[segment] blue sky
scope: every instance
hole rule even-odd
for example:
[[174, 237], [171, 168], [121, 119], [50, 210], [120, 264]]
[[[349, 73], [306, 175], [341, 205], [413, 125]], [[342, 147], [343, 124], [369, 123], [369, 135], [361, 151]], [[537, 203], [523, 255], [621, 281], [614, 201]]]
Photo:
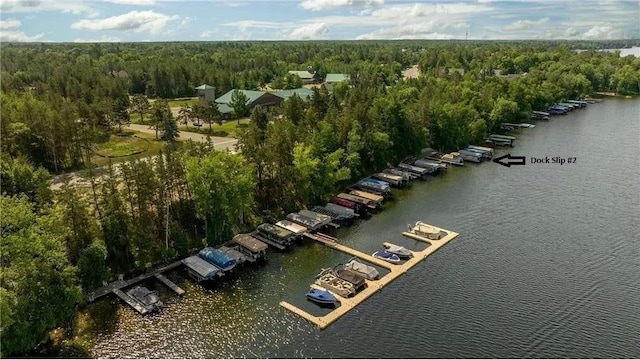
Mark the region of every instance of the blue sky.
[[0, 0], [0, 41], [94, 42], [103, 41], [135, 42], [140, 41], [209, 41], [232, 40], [327, 40], [380, 39], [464, 39], [467, 33], [469, 39], [610, 39], [640, 38], [640, 0], [544, 0], [522, 1], [466, 0], [434, 0], [412, 1], [390, 0], [202, 0], [196, 1], [174, 0]]

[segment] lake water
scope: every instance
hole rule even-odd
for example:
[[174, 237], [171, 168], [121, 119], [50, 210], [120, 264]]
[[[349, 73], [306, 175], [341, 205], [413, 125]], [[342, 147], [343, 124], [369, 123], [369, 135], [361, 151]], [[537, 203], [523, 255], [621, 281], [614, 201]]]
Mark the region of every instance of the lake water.
[[[620, 56], [623, 57], [630, 55], [632, 55], [636, 57], [640, 57], [640, 47], [629, 47], [631, 48], [611, 49], [603, 49], [599, 51], [604, 51], [611, 52], [620, 51]], [[581, 49], [580, 50], [576, 50], [574, 51], [581, 52], [586, 51]]]
[[[530, 357], [561, 358], [640, 357], [640, 102], [636, 99], [610, 99], [516, 133], [515, 148], [497, 152], [527, 156], [527, 165], [508, 168], [491, 162], [450, 169], [446, 176], [414, 183], [409, 190], [395, 192], [395, 199], [379, 214], [335, 234], [343, 243], [369, 253], [379, 249], [383, 240], [419, 250], [424, 245], [400, 236], [407, 224], [419, 220], [461, 233], [457, 238], [323, 331], [278, 306], [283, 299], [311, 312], [321, 313], [303, 297], [318, 270], [345, 261], [349, 257], [310, 241], [286, 254], [271, 253], [269, 262], [264, 268], [242, 270], [236, 277], [216, 287], [203, 288], [191, 282], [181, 270], [168, 275], [187, 291], [181, 299], [170, 294], [160, 285], [149, 283], [161, 291], [168, 305], [163, 314], [141, 317], [112, 298], [90, 306], [90, 334], [96, 342], [90, 351], [94, 357], [212, 358], [269, 357], [377, 358]], [[529, 164], [529, 157], [576, 157], [574, 164]]]

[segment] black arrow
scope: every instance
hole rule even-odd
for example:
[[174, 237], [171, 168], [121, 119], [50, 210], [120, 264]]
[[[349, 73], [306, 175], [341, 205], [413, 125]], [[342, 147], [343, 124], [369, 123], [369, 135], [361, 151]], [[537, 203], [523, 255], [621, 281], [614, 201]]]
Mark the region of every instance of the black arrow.
[[[526, 160], [524, 156], [511, 156], [511, 154], [507, 154], [500, 157], [493, 159], [493, 162], [497, 163], [504, 166], [509, 167], [512, 165], [526, 165]], [[508, 161], [502, 161], [506, 159]]]

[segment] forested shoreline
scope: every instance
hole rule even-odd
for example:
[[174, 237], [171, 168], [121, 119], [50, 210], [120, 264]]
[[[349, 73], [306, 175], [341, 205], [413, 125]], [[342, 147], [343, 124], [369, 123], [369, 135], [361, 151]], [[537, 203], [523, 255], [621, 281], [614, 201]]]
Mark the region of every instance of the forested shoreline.
[[[119, 274], [139, 272], [163, 262], [188, 254], [192, 249], [228, 240], [233, 234], [252, 229], [269, 214], [278, 215], [328, 200], [337, 190], [367, 174], [382, 169], [428, 146], [447, 151], [482, 142], [487, 134], [499, 128], [501, 123], [528, 119], [532, 110], [539, 110], [561, 100], [593, 95], [597, 91], [640, 94], [640, 58], [592, 50], [577, 53], [571, 49], [605, 48], [639, 43], [465, 42], [398, 41], [394, 42], [188, 43], [144, 44], [3, 44], [0, 83], [2, 214], [1, 332], [3, 356], [25, 352], [41, 342], [50, 330], [61, 326], [73, 329], [74, 314], [87, 292]], [[211, 144], [168, 144], [158, 157], [109, 166], [106, 175], [97, 176], [89, 159], [92, 145], [98, 137], [114, 133], [136, 116], [136, 102], [194, 96], [196, 85], [211, 84], [219, 95], [236, 88], [252, 90], [282, 80], [289, 70], [305, 70], [309, 65], [322, 76], [328, 73], [348, 73], [352, 81], [334, 86], [331, 92], [324, 87], [316, 88], [308, 102], [294, 95], [272, 110], [255, 107], [248, 127], [239, 130], [238, 155], [216, 151]], [[147, 112], [157, 124], [164, 140], [170, 142], [180, 134], [165, 101], [140, 106], [140, 118]], [[82, 168], [89, 170], [89, 187], [79, 188], [66, 185], [59, 191], [50, 190], [51, 175]], [[403, 79], [401, 71], [417, 63], [422, 75], [415, 79]]]

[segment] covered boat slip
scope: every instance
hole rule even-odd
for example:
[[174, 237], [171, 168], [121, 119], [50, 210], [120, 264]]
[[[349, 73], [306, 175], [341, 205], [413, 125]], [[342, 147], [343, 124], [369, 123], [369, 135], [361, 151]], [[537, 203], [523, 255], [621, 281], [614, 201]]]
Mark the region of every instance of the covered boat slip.
[[323, 207], [332, 212], [338, 213], [347, 216], [359, 217], [360, 216], [354, 209], [342, 206], [338, 204], [333, 203], [329, 202]]
[[298, 213], [303, 216], [314, 219], [321, 222], [324, 225], [328, 225], [332, 227], [337, 228], [339, 227], [339, 225], [332, 222], [332, 217], [328, 215], [316, 212], [309, 210], [303, 209], [298, 212]]
[[403, 178], [404, 177], [385, 173], [377, 173], [372, 175], [372, 178], [384, 181], [395, 187], [402, 187], [404, 186], [406, 182]]
[[292, 312], [323, 329], [327, 327], [388, 284], [406, 272], [411, 268], [458, 236], [458, 233], [438, 228], [435, 228], [447, 233], [446, 237], [435, 241], [423, 240], [431, 245], [422, 251], [413, 252], [414, 257], [401, 264], [392, 264], [376, 259], [369, 255], [343, 245], [326, 241], [318, 240], [328, 246], [337, 250], [353, 255], [369, 262], [390, 270], [389, 273], [377, 280], [366, 280], [367, 287], [352, 297], [346, 298], [340, 296], [332, 292], [335, 297], [340, 300], [341, 306], [323, 316], [315, 316], [285, 301], [280, 302], [280, 306]]
[[210, 247], [206, 247], [197, 254], [202, 258], [213, 265], [219, 268], [221, 271], [226, 272], [231, 271], [236, 265], [236, 260], [232, 257], [217, 249]]
[[235, 260], [238, 265], [243, 264], [248, 261], [249, 261], [247, 256], [235, 248], [235, 246], [228, 246], [222, 245], [216, 248], [218, 250], [231, 257]]
[[303, 234], [307, 231], [307, 228], [291, 221], [287, 220], [283, 220], [276, 222], [275, 225], [285, 229], [292, 232], [297, 236], [301, 236]]
[[365, 206], [372, 210], [374, 210], [378, 208], [378, 202], [375, 201], [367, 198], [355, 195], [343, 193], [341, 193], [336, 196], [340, 198]]
[[198, 282], [200, 282], [214, 279], [217, 276], [222, 276], [223, 274], [220, 269], [214, 266], [208, 262], [198, 256], [192, 256], [182, 260], [182, 263], [187, 267], [189, 275]]
[[291, 213], [287, 215], [287, 219], [305, 227], [311, 232], [315, 232], [325, 226], [322, 222], [302, 215], [298, 213]]
[[428, 177], [427, 176], [433, 171], [428, 169], [404, 163], [400, 163], [398, 166], [399, 168], [410, 172], [417, 175], [420, 179], [424, 180]]
[[259, 240], [280, 250], [284, 250], [293, 243], [296, 237], [294, 233], [281, 227], [266, 223], [265, 223], [258, 226], [256, 232], [251, 235], [255, 237]]
[[468, 148], [474, 149], [487, 152], [492, 158], [494, 154], [494, 149], [492, 148], [479, 146], [473, 145], [469, 145]]
[[249, 234], [238, 234], [232, 239], [232, 243], [238, 244], [240, 251], [247, 255], [249, 261], [256, 261], [262, 259], [266, 256], [266, 251], [268, 247], [265, 243], [255, 238]]
[[373, 201], [375, 205], [379, 207], [381, 206], [383, 201], [384, 201], [384, 197], [379, 195], [373, 194], [365, 191], [357, 190], [354, 190], [350, 191], [350, 195], [352, 195], [367, 199]]
[[354, 219], [359, 216], [353, 212], [349, 214], [350, 213], [344, 212], [339, 212], [330, 210], [326, 207], [318, 206], [311, 208], [314, 212], [327, 215], [331, 217], [333, 222], [340, 224], [347, 224], [352, 223]]
[[383, 172], [389, 174], [399, 176], [407, 183], [414, 180], [417, 176], [407, 171], [405, 171], [395, 168], [388, 168], [384, 170], [383, 171]]

